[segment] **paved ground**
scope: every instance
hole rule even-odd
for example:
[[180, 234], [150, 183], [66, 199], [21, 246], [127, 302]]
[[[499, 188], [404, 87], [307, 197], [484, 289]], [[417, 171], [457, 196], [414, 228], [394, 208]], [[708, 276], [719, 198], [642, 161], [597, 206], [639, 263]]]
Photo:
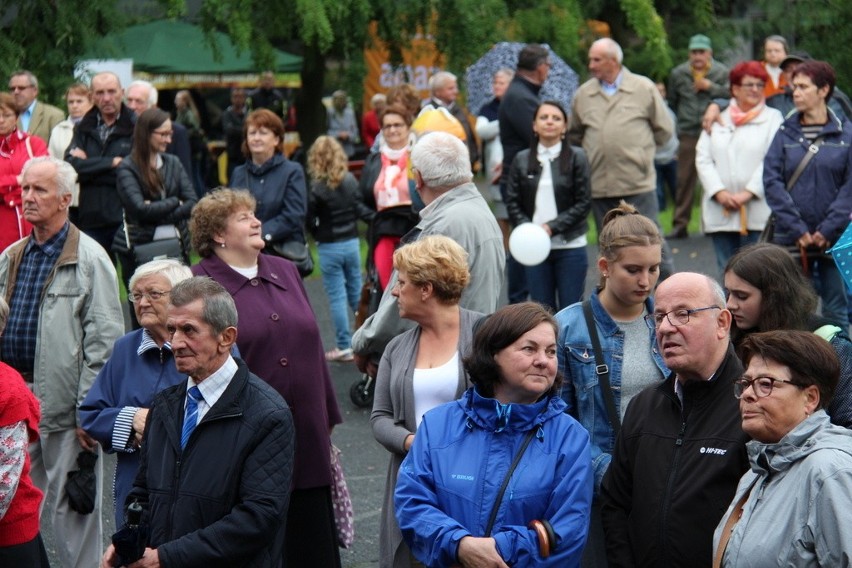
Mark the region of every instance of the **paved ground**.
[[[373, 438], [369, 423], [370, 409], [356, 407], [350, 399], [349, 390], [361, 377], [352, 363], [331, 363], [331, 371], [338, 399], [345, 422], [336, 428], [333, 437], [334, 443], [342, 450], [342, 461], [352, 497], [355, 514], [355, 542], [350, 550], [342, 550], [341, 554], [344, 568], [365, 568], [378, 566], [378, 526], [388, 458], [387, 452]], [[715, 275], [715, 258], [710, 240], [699, 235], [682, 240], [670, 241], [677, 271], [697, 271]], [[330, 349], [334, 346], [334, 336], [326, 297], [319, 278], [312, 278], [305, 283], [317, 316], [325, 345]], [[589, 247], [589, 271], [586, 290], [592, 290], [598, 278], [596, 267], [597, 252], [595, 247]], [[104, 503], [104, 533], [107, 540], [114, 530], [111, 497]], [[105, 493], [111, 494], [111, 478], [115, 459], [108, 455], [105, 464], [109, 471], [105, 483]], [[48, 549], [52, 548], [51, 535], [45, 530]], [[55, 555], [51, 554], [52, 563], [56, 566]]]

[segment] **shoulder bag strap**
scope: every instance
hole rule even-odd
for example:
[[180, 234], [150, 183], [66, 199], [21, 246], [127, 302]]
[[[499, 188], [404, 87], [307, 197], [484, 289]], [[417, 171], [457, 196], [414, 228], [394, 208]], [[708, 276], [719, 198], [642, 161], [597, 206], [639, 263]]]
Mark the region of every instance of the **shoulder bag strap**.
[[808, 164], [815, 156], [819, 151], [820, 146], [824, 143], [824, 136], [820, 135], [807, 148], [807, 152], [798, 165], [786, 185], [786, 190], [790, 192], [802, 174], [805, 168]]
[[30, 159], [34, 158], [33, 152], [31, 146], [30, 137], [26, 136], [25, 141], [25, 145]]
[[488, 523], [486, 527], [484, 536], [489, 537], [493, 528], [502, 499], [512, 475], [531, 441], [538, 429], [538, 426], [531, 429], [526, 436], [521, 447], [516, 455], [505, 476], [497, 495], [489, 517]]
[[583, 310], [591, 342], [593, 347], [596, 365], [595, 370], [599, 381], [612, 428], [617, 437], [621, 427], [620, 417], [616, 409], [614, 398], [609, 380], [610, 371], [604, 360], [595, 321], [593, 316], [590, 298], [583, 301]]
[[733, 531], [735, 525], [741, 518], [744, 506], [754, 486], [754, 482], [737, 502], [726, 522], [723, 528], [717, 548], [715, 552], [712, 568], [720, 568], [724, 554]]

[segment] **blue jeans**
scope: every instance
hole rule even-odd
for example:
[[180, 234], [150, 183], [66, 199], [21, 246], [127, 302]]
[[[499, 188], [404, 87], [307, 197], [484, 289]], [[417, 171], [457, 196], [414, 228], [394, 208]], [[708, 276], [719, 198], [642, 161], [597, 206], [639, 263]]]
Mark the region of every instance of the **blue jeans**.
[[552, 250], [546, 260], [539, 265], [526, 267], [527, 284], [530, 292], [531, 300], [538, 302], [552, 309], [554, 313], [568, 306], [581, 300], [584, 291], [588, 260], [585, 246], [571, 249], [558, 249]]
[[749, 231], [747, 235], [742, 235], [738, 232], [730, 231], [716, 232], [708, 234], [712, 240], [715, 251], [719, 272], [724, 278], [724, 271], [727, 264], [731, 257], [741, 248], [758, 242], [761, 232], [759, 231]]
[[659, 206], [659, 211], [664, 211], [667, 205], [666, 192], [666, 186], [668, 189], [668, 193], [671, 197], [673, 203], [674, 202], [677, 185], [677, 181], [678, 161], [674, 159], [665, 164], [657, 164], [655, 161], [656, 179], [656, 190]]
[[822, 301], [822, 315], [827, 319], [844, 330], [848, 329], [849, 323], [848, 300], [846, 287], [839, 270], [833, 259], [822, 256], [809, 262], [810, 268], [811, 280]]
[[348, 240], [329, 243], [321, 243], [317, 245], [323, 283], [329, 301], [332, 320], [335, 330], [336, 346], [340, 349], [346, 349], [351, 347], [351, 332], [349, 316], [350, 309], [354, 312], [358, 306], [362, 284], [360, 251], [358, 238], [353, 238]]

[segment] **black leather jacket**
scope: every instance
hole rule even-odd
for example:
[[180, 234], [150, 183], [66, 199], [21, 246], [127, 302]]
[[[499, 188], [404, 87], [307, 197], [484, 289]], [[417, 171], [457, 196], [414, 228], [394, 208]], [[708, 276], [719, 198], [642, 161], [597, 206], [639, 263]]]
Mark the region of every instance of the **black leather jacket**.
[[308, 198], [308, 227], [318, 243], [336, 242], [358, 237], [357, 223], [358, 219], [368, 222], [373, 218], [375, 212], [371, 210], [362, 202], [358, 187], [358, 183], [352, 174], [347, 174], [341, 183], [336, 189], [332, 189], [324, 182], [317, 181], [312, 183]]
[[[558, 213], [557, 217], [547, 222], [554, 236], [559, 235], [567, 241], [586, 233], [588, 229], [587, 217], [591, 207], [591, 197], [589, 181], [589, 166], [584, 152], [580, 147], [572, 146], [570, 177], [560, 171], [558, 158], [551, 162], [551, 168], [555, 198]], [[528, 166], [530, 149], [519, 152], [514, 158], [507, 183], [505, 204], [513, 227], [525, 222], [531, 222], [535, 209], [536, 195], [542, 171], [530, 172]]]
[[163, 166], [161, 172], [164, 194], [152, 199], [146, 196], [143, 190], [140, 170], [131, 157], [124, 159], [117, 169], [117, 191], [125, 212], [127, 224], [127, 235], [123, 229], [116, 232], [112, 248], [115, 252], [128, 252], [127, 240], [132, 246], [152, 242], [157, 226], [173, 224], [179, 230], [185, 253], [191, 250], [190, 237], [187, 224], [193, 207], [197, 201], [197, 196], [187, 174], [177, 156], [162, 153]]

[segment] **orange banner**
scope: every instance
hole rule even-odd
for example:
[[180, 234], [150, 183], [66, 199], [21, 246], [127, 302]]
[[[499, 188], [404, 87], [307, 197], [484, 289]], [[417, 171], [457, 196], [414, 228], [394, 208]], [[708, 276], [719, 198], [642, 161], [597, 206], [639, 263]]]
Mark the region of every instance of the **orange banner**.
[[419, 34], [412, 40], [409, 48], [404, 50], [402, 54], [403, 63], [395, 67], [391, 65], [389, 53], [384, 43], [375, 35], [376, 26], [374, 21], [370, 27], [371, 45], [363, 51], [367, 68], [367, 74], [364, 81], [364, 89], [363, 110], [369, 110], [371, 97], [377, 93], [385, 93], [390, 87], [407, 82], [411, 84], [420, 92], [421, 98], [425, 99], [429, 97], [428, 81], [433, 73], [442, 69], [443, 59], [431, 37]]

